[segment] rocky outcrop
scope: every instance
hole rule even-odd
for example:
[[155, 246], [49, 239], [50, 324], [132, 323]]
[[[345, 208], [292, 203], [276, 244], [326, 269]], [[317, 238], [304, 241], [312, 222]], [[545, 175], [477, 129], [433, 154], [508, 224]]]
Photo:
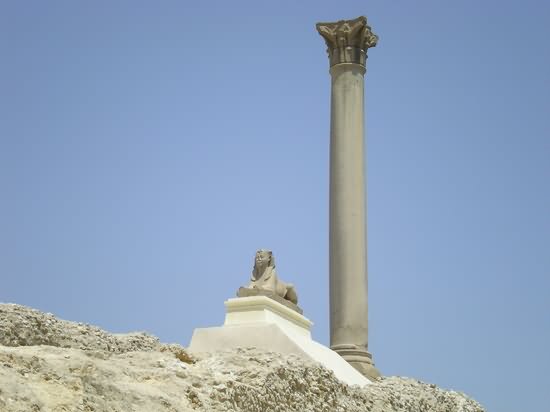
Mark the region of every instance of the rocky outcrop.
[[111, 334], [93, 326], [60, 320], [53, 316], [22, 306], [10, 304], [0, 304], [0, 412], [40, 411], [91, 411], [231, 411], [240, 412], [333, 411], [482, 412], [481, 406], [463, 394], [445, 390], [414, 380], [395, 377], [384, 378], [364, 389], [348, 386], [338, 381], [331, 372], [321, 366], [296, 357], [258, 351], [253, 348], [191, 356], [182, 346], [161, 344], [155, 337], [143, 333], [129, 334]]

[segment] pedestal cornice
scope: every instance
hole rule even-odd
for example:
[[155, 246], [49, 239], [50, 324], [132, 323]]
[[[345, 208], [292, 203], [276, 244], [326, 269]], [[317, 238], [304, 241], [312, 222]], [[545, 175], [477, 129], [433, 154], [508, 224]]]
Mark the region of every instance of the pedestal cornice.
[[373, 33], [370, 26], [368, 26], [366, 17], [362, 16], [352, 20], [343, 20], [331, 23], [317, 23], [316, 27], [320, 35], [324, 38], [327, 45], [327, 50], [331, 67], [344, 63], [358, 64], [366, 68], [367, 52], [368, 48], [377, 46], [378, 36]]

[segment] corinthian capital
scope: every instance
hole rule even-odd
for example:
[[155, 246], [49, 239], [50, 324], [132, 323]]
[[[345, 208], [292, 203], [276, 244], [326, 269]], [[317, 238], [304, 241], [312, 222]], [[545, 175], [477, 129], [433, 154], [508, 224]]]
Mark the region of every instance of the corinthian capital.
[[372, 31], [370, 26], [368, 26], [366, 17], [362, 16], [352, 20], [343, 20], [332, 23], [317, 23], [316, 27], [320, 35], [324, 38], [327, 45], [330, 63], [330, 67], [341, 63], [355, 63], [366, 67], [367, 49], [376, 46], [378, 38]]

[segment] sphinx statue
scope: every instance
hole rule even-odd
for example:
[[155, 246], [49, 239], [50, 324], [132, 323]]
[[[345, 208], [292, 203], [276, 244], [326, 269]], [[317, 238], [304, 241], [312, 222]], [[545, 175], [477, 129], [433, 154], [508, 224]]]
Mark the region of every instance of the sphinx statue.
[[267, 296], [301, 313], [301, 309], [297, 306], [298, 298], [295, 288], [292, 284], [286, 283], [279, 279], [275, 269], [275, 259], [271, 250], [260, 249], [256, 252], [253, 270], [251, 275], [250, 282], [247, 287], [241, 287], [237, 293], [237, 297], [243, 297], [261, 295]]

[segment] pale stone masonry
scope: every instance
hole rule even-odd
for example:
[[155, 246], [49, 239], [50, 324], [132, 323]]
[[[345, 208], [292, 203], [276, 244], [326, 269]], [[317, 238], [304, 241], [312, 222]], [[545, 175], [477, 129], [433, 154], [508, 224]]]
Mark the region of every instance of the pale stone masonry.
[[372, 356], [368, 351], [368, 309], [367, 286], [366, 223], [366, 209], [364, 143], [364, 78], [368, 48], [376, 46], [378, 38], [371, 30], [364, 16], [353, 20], [316, 24], [317, 30], [326, 41], [330, 63], [331, 87], [330, 166], [330, 214], [329, 218], [330, 302], [330, 334], [331, 348], [363, 374], [372, 379], [380, 375], [372, 360]]
[[308, 319], [294, 310], [269, 297], [259, 295], [229, 299], [225, 302], [226, 312], [225, 322], [222, 327], [199, 328], [195, 329], [188, 349], [191, 354], [208, 353], [214, 353], [241, 348], [255, 348], [259, 350], [271, 351], [282, 356], [286, 354], [293, 354], [303, 359], [317, 362], [333, 372], [336, 377], [343, 382], [352, 385], [365, 386], [371, 384], [369, 380], [333, 351], [312, 339], [311, 332], [312, 322]]

